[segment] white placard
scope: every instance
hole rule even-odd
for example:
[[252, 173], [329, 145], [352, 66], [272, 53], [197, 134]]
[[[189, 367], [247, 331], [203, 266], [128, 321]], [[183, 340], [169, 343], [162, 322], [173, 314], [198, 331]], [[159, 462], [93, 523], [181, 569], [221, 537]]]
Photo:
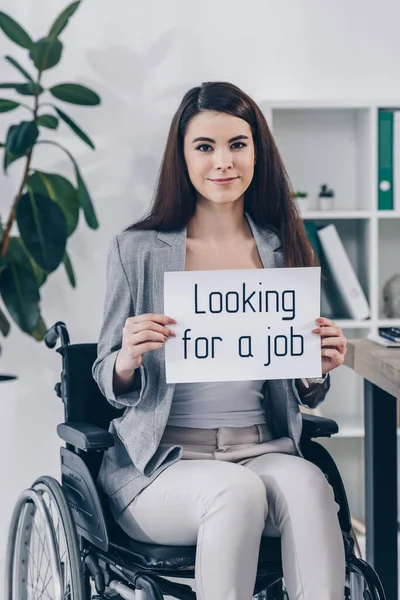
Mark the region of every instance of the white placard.
[[166, 383], [252, 380], [321, 377], [321, 356], [320, 337], [310, 332], [317, 326], [314, 320], [320, 316], [320, 267], [164, 272], [164, 313], [178, 322], [170, 327], [176, 334], [176, 338], [171, 337], [165, 345]]

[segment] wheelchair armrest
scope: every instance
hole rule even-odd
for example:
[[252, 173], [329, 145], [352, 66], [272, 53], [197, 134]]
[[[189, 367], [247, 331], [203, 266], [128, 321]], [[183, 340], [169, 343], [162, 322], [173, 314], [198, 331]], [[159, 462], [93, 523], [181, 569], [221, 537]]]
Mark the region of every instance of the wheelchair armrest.
[[59, 437], [67, 443], [84, 450], [105, 450], [114, 445], [114, 441], [112, 435], [107, 431], [99, 427], [86, 422], [70, 422], [57, 425], [57, 432]]
[[309, 414], [302, 413], [302, 421], [303, 425], [302, 430], [302, 438], [310, 439], [320, 437], [329, 437], [334, 434], [338, 433], [339, 427], [337, 423], [332, 419], [327, 418]]

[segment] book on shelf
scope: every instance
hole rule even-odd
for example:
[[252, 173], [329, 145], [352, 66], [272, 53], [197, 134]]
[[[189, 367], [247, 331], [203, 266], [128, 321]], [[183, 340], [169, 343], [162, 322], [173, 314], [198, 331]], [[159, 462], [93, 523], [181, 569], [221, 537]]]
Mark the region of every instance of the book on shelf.
[[394, 129], [394, 115], [392, 110], [379, 110], [378, 115], [378, 206], [379, 210], [389, 210], [393, 209], [393, 151]]
[[393, 207], [395, 211], [400, 211], [400, 111], [394, 111], [393, 120]]
[[393, 210], [400, 211], [400, 110], [394, 110], [385, 109], [379, 111], [378, 122], [378, 206], [379, 210]]
[[358, 278], [334, 224], [318, 229], [317, 233], [321, 245], [323, 257], [323, 272], [326, 278], [324, 285], [328, 287], [327, 294], [328, 299], [334, 314], [338, 315], [342, 314], [353, 319], [362, 320], [369, 318], [370, 314], [370, 308]]

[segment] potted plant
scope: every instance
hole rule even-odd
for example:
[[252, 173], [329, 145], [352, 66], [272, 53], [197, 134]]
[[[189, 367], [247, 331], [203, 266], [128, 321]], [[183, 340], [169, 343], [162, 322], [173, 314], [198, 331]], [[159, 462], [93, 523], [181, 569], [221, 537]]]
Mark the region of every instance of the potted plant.
[[307, 210], [309, 205], [309, 196], [307, 192], [303, 191], [297, 191], [295, 194], [296, 201], [299, 208], [300, 214], [304, 214]]
[[[14, 43], [28, 51], [27, 67], [8, 54], [5, 59], [18, 73], [17, 81], [0, 83], [0, 89], [13, 90], [16, 95], [12, 98], [0, 98], [0, 113], [24, 114], [18, 122], [10, 125], [0, 147], [4, 152], [3, 169], [6, 176], [16, 161], [23, 162], [22, 176], [12, 200], [8, 217], [3, 221], [0, 215], [0, 293], [5, 309], [0, 306], [0, 330], [5, 337], [10, 332], [10, 320], [14, 321], [21, 330], [37, 340], [42, 340], [46, 329], [40, 307], [40, 289], [50, 275], [62, 264], [71, 285], [75, 287], [75, 275], [67, 250], [67, 241], [76, 229], [80, 214], [84, 215], [87, 225], [94, 230], [99, 226], [89, 192], [76, 161], [68, 149], [52, 139], [46, 139], [46, 131], [57, 130], [60, 125], [69, 127], [89, 148], [95, 149], [93, 142], [78, 124], [61, 107], [59, 102], [91, 107], [100, 105], [100, 99], [96, 92], [81, 84], [65, 82], [46, 87], [44, 82], [46, 71], [55, 67], [61, 59], [63, 48], [60, 36], [80, 4], [79, 0], [67, 6], [56, 19], [45, 36], [35, 42], [26, 30], [11, 17], [0, 10], [0, 29]], [[32, 168], [32, 159], [38, 144], [51, 144], [57, 152], [65, 152], [72, 163], [75, 176], [73, 182], [58, 173], [49, 173], [46, 169]]]
[[333, 189], [329, 189], [328, 184], [323, 184], [320, 186], [320, 190], [318, 198], [318, 204], [320, 210], [332, 210], [334, 205], [333, 199], [335, 196]]

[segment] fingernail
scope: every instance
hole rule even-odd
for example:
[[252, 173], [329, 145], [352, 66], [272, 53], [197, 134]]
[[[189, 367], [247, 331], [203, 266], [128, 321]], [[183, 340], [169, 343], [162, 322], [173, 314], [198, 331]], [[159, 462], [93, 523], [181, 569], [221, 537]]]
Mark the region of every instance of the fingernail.
[[317, 328], [313, 330], [312, 329], [312, 333], [318, 333], [321, 331], [319, 330], [321, 329]]
[[172, 330], [169, 330], [169, 335], [175, 337], [176, 337], [175, 331], [174, 333]]

